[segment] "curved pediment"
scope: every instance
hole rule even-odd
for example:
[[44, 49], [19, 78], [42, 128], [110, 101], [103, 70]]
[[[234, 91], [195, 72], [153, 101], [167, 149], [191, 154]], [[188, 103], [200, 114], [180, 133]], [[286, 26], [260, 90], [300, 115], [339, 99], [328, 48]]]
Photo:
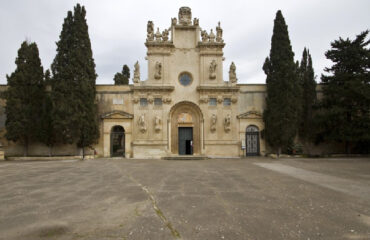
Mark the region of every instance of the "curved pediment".
[[253, 110], [246, 112], [237, 116], [238, 119], [261, 119], [262, 117], [262, 115], [259, 111]]
[[101, 118], [104, 119], [131, 119], [133, 118], [133, 114], [128, 113], [124, 111], [123, 111], [116, 110], [109, 112], [102, 115]]

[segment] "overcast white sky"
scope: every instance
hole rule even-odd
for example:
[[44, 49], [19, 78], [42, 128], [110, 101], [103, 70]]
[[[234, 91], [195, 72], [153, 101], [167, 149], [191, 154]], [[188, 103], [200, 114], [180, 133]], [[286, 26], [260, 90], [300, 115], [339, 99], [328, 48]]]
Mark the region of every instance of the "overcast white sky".
[[146, 37], [146, 25], [148, 20], [152, 20], [154, 24], [162, 30], [170, 26], [171, 17], [177, 17], [179, 7], [188, 5], [192, 10], [192, 16], [200, 19], [200, 26], [208, 31], [220, 21], [226, 45], [224, 49], [225, 60], [224, 65], [225, 81], [229, 65], [233, 60], [236, 64], [239, 83], [265, 83], [265, 76], [262, 70], [263, 61], [269, 54], [273, 23], [277, 9], [281, 9], [287, 23], [291, 41], [296, 60], [300, 60], [304, 46], [309, 48], [313, 58], [313, 63], [318, 82], [324, 67], [330, 66], [331, 62], [325, 59], [324, 53], [330, 48], [330, 42], [340, 37], [353, 39], [359, 33], [370, 28], [370, 0], [308, 0], [304, 1], [292, 0], [270, 0], [266, 1], [246, 0], [161, 0], [150, 1], [138, 0], [133, 1], [115, 0], [92, 0], [86, 1], [64, 0], [0, 0], [0, 84], [6, 84], [6, 76], [15, 70], [14, 62], [20, 45], [25, 39], [36, 42], [39, 48], [41, 60], [45, 70], [50, 67], [56, 52], [55, 42], [58, 41], [64, 19], [68, 10], [72, 10], [76, 3], [80, 3], [86, 7], [89, 30], [96, 67], [98, 84], [113, 84], [113, 77], [116, 72], [121, 71], [123, 64], [127, 64], [132, 71], [134, 63], [139, 60], [141, 67], [141, 79], [147, 79], [147, 64], [145, 60], [146, 49], [144, 45]]

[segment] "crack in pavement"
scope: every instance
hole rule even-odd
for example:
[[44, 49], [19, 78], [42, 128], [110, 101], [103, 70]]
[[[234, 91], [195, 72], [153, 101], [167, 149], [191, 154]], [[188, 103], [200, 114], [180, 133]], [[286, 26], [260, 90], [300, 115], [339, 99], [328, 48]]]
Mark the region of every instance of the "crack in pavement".
[[131, 174], [128, 174], [129, 178], [138, 185], [140, 186], [140, 187], [147, 195], [152, 204], [152, 206], [156, 214], [167, 228], [171, 231], [172, 236], [176, 239], [182, 239], [179, 233], [173, 226], [171, 222], [167, 219], [163, 213], [160, 208], [159, 208], [154, 196], [153, 195], [146, 186], [144, 186], [130, 175]]

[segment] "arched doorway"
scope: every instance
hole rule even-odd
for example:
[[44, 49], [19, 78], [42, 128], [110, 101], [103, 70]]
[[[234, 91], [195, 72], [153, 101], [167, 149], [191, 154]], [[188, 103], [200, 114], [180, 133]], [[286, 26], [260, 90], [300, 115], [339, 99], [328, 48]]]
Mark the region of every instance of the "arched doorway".
[[125, 155], [125, 132], [123, 127], [121, 126], [114, 126], [111, 131], [111, 157], [118, 157], [116, 156], [124, 157]]
[[246, 155], [249, 156], [255, 156], [259, 155], [260, 148], [259, 143], [259, 130], [257, 126], [251, 125], [246, 128]]
[[201, 148], [202, 130], [201, 132], [202, 126], [201, 125], [203, 118], [201, 111], [197, 105], [190, 102], [185, 101], [175, 104], [172, 108], [169, 115], [170, 121], [170, 125], [169, 138], [171, 141], [170, 145], [171, 153], [175, 154], [184, 155], [198, 155], [202, 153]]

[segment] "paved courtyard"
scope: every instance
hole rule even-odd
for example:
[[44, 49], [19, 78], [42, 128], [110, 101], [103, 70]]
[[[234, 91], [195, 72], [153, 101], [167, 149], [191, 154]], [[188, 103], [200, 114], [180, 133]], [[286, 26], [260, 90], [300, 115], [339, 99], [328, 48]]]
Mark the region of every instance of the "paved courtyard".
[[234, 240], [243, 239], [263, 240], [294, 239], [312, 240], [317, 239], [333, 240], [344, 239], [370, 239], [370, 159], [288, 159], [248, 158], [246, 159], [217, 159], [197, 161], [181, 161], [117, 159], [101, 159], [81, 161], [17, 162], [0, 162], [0, 239], [95, 239], [99, 240], [110, 239], [158, 239], [162, 240], [171, 239], [205, 240], [226, 239]]

